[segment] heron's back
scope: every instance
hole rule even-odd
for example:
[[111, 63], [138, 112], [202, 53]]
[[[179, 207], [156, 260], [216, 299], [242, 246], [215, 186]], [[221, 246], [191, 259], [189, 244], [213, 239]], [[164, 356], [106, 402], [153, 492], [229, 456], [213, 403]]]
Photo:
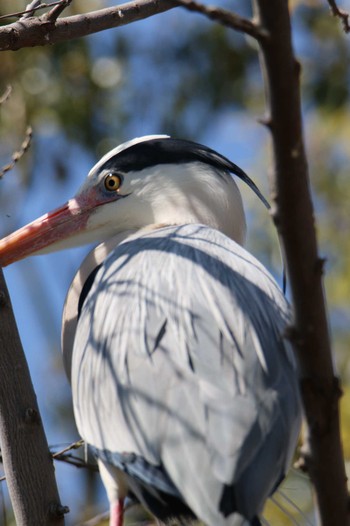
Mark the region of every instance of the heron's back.
[[236, 525], [234, 511], [250, 520], [256, 515], [287, 470], [298, 434], [300, 415], [297, 373], [289, 345], [282, 337], [289, 320], [288, 305], [272, 277], [262, 265], [241, 247], [217, 231], [201, 225], [185, 225], [164, 228], [130, 238], [119, 245], [108, 257], [98, 272], [83, 306], [76, 333], [72, 365], [72, 382], [75, 416], [80, 433], [102, 459], [114, 464], [142, 482], [185, 501], [199, 518], [211, 525]]

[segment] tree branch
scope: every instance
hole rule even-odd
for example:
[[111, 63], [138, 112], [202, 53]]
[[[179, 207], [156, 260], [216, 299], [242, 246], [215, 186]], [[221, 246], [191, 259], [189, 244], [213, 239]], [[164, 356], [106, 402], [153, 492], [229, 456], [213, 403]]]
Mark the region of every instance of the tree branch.
[[342, 21], [343, 27], [345, 33], [349, 33], [350, 31], [350, 26], [349, 21], [350, 15], [349, 13], [345, 11], [340, 9], [337, 5], [336, 0], [328, 0], [328, 3], [332, 12], [333, 16], [338, 17]]
[[[166, 11], [176, 7], [182, 7], [188, 10], [200, 13], [217, 22], [228, 27], [247, 34], [258, 40], [268, 39], [268, 33], [252, 21], [241, 17], [229, 11], [213, 6], [207, 6], [192, 0], [140, 0], [134, 1], [114, 7], [83, 14], [57, 19], [59, 15], [71, 0], [62, 0], [58, 5], [54, 2], [55, 7], [49, 12], [39, 17], [23, 17], [18, 21], [0, 28], [0, 51], [9, 50], [17, 50], [21, 48], [48, 45], [81, 37], [108, 29], [122, 26]], [[41, 4], [34, 9], [47, 7], [51, 4]], [[25, 11], [17, 14], [27, 13]]]
[[3, 94], [0, 97], [0, 105], [1, 105], [6, 102], [9, 98], [12, 92], [12, 86], [10, 85], [8, 85], [5, 90]]
[[41, 420], [27, 364], [20, 340], [2, 270], [0, 268], [0, 348], [1, 352], [0, 369], [0, 440], [2, 451], [4, 469], [17, 524], [31, 526], [64, 525], [63, 514], [66, 509], [61, 506], [55, 479], [53, 465]]
[[61, 0], [59, 4], [58, 4], [54, 7], [47, 13], [43, 17], [46, 21], [55, 22], [62, 12], [71, 4], [72, 0]]
[[57, 2], [53, 2], [48, 4], [44, 3], [32, 2], [33, 3], [27, 5], [26, 9], [23, 11], [19, 11], [3, 15], [0, 16], [0, 20], [5, 20], [5, 19], [17, 17], [26, 18], [34, 16], [35, 12], [42, 9], [46, 9], [50, 7], [53, 7], [60, 4], [62, 0], [58, 0]]
[[37, 10], [42, 8], [42, 4], [40, 0], [33, 0], [28, 4], [27, 4], [24, 12], [19, 14], [23, 15], [22, 16], [22, 18], [26, 18], [29, 17], [34, 16]]
[[70, 444], [57, 452], [53, 453], [52, 454], [52, 458], [56, 459], [68, 452], [72, 450], [78, 449], [84, 445], [84, 440], [80, 439], [80, 440]]
[[40, 17], [25, 18], [13, 23], [0, 28], [0, 51], [9, 50], [16, 50], [26, 47], [41, 46], [65, 41], [81, 37], [108, 29], [125, 25], [154, 15], [172, 9], [178, 5], [175, 0], [137, 0], [120, 5], [116, 7], [108, 8], [88, 13], [57, 19], [59, 20], [47, 20], [44, 15]]
[[80, 440], [73, 443], [61, 450], [52, 454], [52, 459], [65, 462], [78, 468], [86, 468], [93, 471], [98, 471], [98, 467], [96, 463], [92, 464], [87, 462], [83, 459], [79, 457], [74, 456], [68, 452], [74, 449], [78, 449], [84, 445], [84, 440]]
[[339, 406], [340, 389], [334, 372], [322, 280], [323, 263], [318, 254], [313, 207], [310, 194], [307, 161], [303, 141], [299, 80], [300, 66], [294, 57], [291, 40], [290, 20], [287, 1], [275, 0], [254, 0], [259, 23], [270, 33], [270, 39], [261, 41], [261, 48], [270, 116], [268, 123], [272, 133], [274, 156], [274, 171], [271, 182], [274, 203], [273, 217], [278, 230], [285, 257], [293, 299], [294, 315], [294, 327], [289, 330], [289, 337], [297, 353], [301, 372], [301, 387], [307, 427], [307, 434], [304, 449], [305, 463], [316, 490], [322, 525], [346, 526], [348, 518], [348, 505], [345, 473], [339, 429]]
[[247, 34], [258, 40], [268, 38], [268, 33], [252, 21], [248, 19], [241, 17], [230, 11], [214, 6], [208, 6], [192, 0], [177, 0], [177, 4], [185, 9], [203, 14], [212, 20], [218, 22], [227, 27]]
[[11, 162], [3, 166], [0, 170], [0, 180], [4, 175], [5, 173], [13, 169], [16, 163], [19, 161], [29, 148], [31, 143], [32, 135], [32, 130], [31, 126], [28, 126], [25, 135], [24, 139], [20, 147], [20, 149], [12, 154], [12, 158]]

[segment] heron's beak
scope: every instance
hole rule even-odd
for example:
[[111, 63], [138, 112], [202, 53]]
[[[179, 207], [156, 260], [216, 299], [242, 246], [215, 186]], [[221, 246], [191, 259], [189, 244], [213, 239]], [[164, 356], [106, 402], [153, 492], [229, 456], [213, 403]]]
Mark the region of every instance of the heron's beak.
[[54, 251], [57, 243], [57, 249], [64, 248], [60, 242], [75, 235], [86, 229], [86, 225], [92, 210], [81, 205], [77, 199], [71, 199], [64, 205], [44, 215], [6, 237], [0, 241], [0, 266], [6, 266], [14, 262], [22, 259], [30, 255], [42, 252], [45, 248], [50, 247]]

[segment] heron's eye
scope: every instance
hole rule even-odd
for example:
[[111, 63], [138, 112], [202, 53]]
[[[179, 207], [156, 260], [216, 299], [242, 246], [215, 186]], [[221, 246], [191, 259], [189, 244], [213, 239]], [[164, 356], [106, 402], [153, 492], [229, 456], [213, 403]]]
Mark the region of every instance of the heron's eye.
[[116, 174], [110, 173], [105, 177], [104, 181], [104, 185], [106, 190], [108, 191], [117, 192], [120, 187], [123, 181], [122, 176]]

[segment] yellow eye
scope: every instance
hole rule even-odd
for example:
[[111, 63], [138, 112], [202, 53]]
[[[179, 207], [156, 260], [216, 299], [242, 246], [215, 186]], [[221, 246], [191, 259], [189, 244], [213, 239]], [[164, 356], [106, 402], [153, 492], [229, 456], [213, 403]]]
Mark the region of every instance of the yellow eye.
[[104, 185], [106, 190], [114, 192], [118, 191], [123, 181], [121, 176], [116, 174], [110, 173], [105, 177], [104, 181]]

